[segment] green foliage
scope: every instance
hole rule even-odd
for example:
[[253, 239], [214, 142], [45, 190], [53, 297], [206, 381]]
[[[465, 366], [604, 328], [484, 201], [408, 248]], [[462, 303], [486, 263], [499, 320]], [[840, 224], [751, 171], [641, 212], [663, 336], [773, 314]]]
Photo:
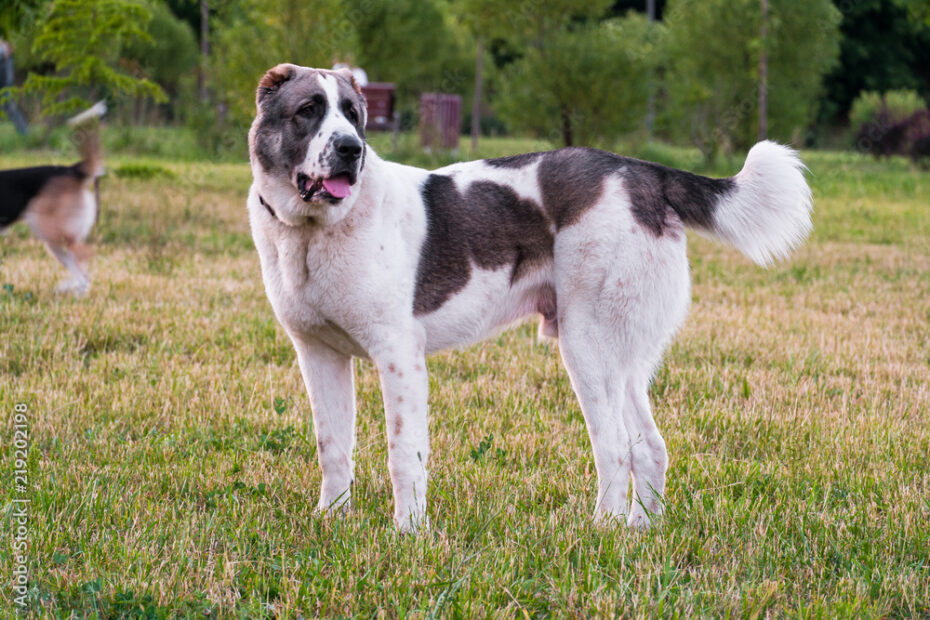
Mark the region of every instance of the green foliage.
[[122, 55], [124, 63], [134, 67], [135, 71], [157, 83], [168, 92], [177, 93], [183, 78], [195, 70], [199, 60], [199, 52], [197, 40], [193, 30], [189, 24], [177, 18], [163, 2], [154, 0], [149, 4], [152, 16], [146, 28], [147, 37], [131, 39], [124, 49]]
[[24, 24], [31, 22], [42, 4], [43, 0], [5, 0], [0, 8], [0, 38], [9, 39], [11, 34], [22, 28]]
[[120, 53], [126, 43], [149, 37], [144, 29], [152, 15], [148, 5], [140, 0], [98, 0], [91, 2], [80, 0], [54, 0], [49, 6], [45, 19], [41, 21], [31, 49], [40, 59], [53, 65], [56, 71], [53, 75], [30, 74], [20, 92], [40, 94], [44, 110], [47, 115], [68, 114], [87, 106], [91, 101], [104, 97], [150, 97], [158, 101], [165, 101], [165, 94], [159, 86], [149, 80], [127, 73], [121, 65]]
[[584, 23], [604, 17], [612, 2], [608, 0], [515, 0], [509, 3], [503, 3], [496, 10], [488, 7], [488, 0], [484, 2], [474, 2], [475, 9], [487, 11], [482, 23], [496, 23], [494, 30], [498, 35], [516, 42], [521, 45], [529, 44], [537, 47], [546, 45], [546, 39], [574, 24]]
[[909, 117], [915, 112], [926, 107], [926, 104], [916, 92], [909, 90], [894, 90], [883, 94], [872, 91], [863, 92], [853, 103], [850, 113], [850, 127], [854, 134], [858, 132], [865, 123], [876, 121], [884, 103], [888, 116], [886, 121], [893, 123], [901, 121]]
[[[665, 120], [673, 132], [689, 132], [691, 139], [707, 157], [712, 157], [720, 147], [726, 152], [749, 147], [757, 139], [759, 62], [763, 43], [761, 39], [761, 3], [757, 0], [708, 0], [700, 3], [688, 0], [670, 2], [666, 13], [668, 70], [665, 86], [670, 108]], [[815, 112], [823, 75], [835, 65], [838, 53], [840, 13], [829, 0], [798, 2], [794, 0], [771, 0], [766, 44], [768, 60], [768, 124], [770, 137], [783, 141], [796, 140], [800, 133], [805, 131]]]
[[641, 16], [632, 14], [624, 18], [563, 26], [546, 37], [542, 45], [529, 47], [524, 56], [503, 70], [497, 109], [512, 128], [528, 131], [564, 145], [575, 144], [610, 146], [620, 134], [638, 129], [645, 114], [650, 70], [652, 66], [659, 29]]
[[358, 41], [357, 56], [344, 59], [364, 67], [371, 81], [393, 82], [397, 84], [397, 97], [399, 106], [408, 110], [415, 110], [420, 92], [436, 91], [460, 94], [466, 98], [472, 87], [473, 73], [473, 57], [468, 51], [467, 33], [451, 19], [447, 2], [440, 0], [351, 0], [347, 3], [347, 17], [356, 29]]
[[926, 67], [930, 66], [930, 28], [914, 17], [920, 5], [930, 7], [926, 0], [857, 0], [839, 3], [843, 13], [841, 29], [842, 37], [840, 63], [825, 79], [825, 91], [820, 118], [822, 122], [843, 123], [854, 99], [863, 91], [881, 92], [898, 89], [917, 90], [925, 99], [930, 98], [930, 83], [927, 79]]
[[930, 28], [930, 3], [926, 0], [896, 0], [897, 4], [907, 9], [910, 19], [920, 27]]
[[228, 108], [231, 123], [236, 124], [247, 122], [254, 116], [256, 87], [260, 79], [268, 69], [282, 62], [318, 67], [329, 67], [355, 45], [354, 27], [347, 18], [345, 5], [338, 0], [228, 0], [212, 21], [213, 35], [210, 74], [210, 87]]

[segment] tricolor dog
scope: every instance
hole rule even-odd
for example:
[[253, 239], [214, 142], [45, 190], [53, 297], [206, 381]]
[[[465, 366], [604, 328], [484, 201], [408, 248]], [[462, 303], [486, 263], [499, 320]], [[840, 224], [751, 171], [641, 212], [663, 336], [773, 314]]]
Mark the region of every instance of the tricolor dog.
[[[91, 285], [88, 264], [93, 251], [84, 243], [96, 220], [98, 205], [96, 193], [96, 181], [104, 172], [96, 124], [90, 130], [77, 132], [76, 137], [80, 144], [82, 160], [70, 166], [49, 165], [0, 171], [0, 231], [22, 219], [26, 221], [37, 238], [43, 241], [49, 250], [70, 272], [71, 277], [58, 285], [57, 291], [84, 295]], [[75, 126], [97, 119], [107, 111], [102, 101], [68, 121]]]
[[[249, 135], [253, 181], [248, 198], [248, 211], [266, 290], [275, 314], [292, 340], [310, 399], [322, 476], [320, 511], [344, 510], [350, 503], [356, 411], [352, 356], [371, 358], [379, 373], [384, 403], [396, 527], [406, 531], [427, 523], [428, 389], [426, 356], [437, 350], [474, 343], [527, 316], [541, 315], [540, 333], [556, 339], [588, 428], [599, 481], [595, 517], [645, 527], [661, 511], [667, 465], [667, 451], [650, 409], [647, 387], [667, 345], [686, 315], [691, 295], [685, 229], [690, 228], [730, 243], [760, 265], [785, 256], [810, 232], [811, 195], [796, 153], [769, 141], [753, 146], [741, 171], [732, 178], [712, 179], [590, 148], [573, 148], [455, 164], [431, 172], [382, 160], [365, 142], [366, 103], [350, 74], [283, 64], [272, 68], [258, 83], [256, 116]], [[627, 500], [632, 475], [634, 499]]]

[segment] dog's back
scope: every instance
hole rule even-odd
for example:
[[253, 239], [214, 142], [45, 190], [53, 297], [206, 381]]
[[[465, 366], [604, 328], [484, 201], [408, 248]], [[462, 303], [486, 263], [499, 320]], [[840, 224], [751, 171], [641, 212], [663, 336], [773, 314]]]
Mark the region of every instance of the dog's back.
[[71, 166], [60, 166], [48, 165], [0, 171], [0, 229], [10, 226], [21, 218], [29, 206], [51, 183], [53, 179], [68, 179], [80, 183], [86, 180], [88, 176], [85, 171], [84, 161]]

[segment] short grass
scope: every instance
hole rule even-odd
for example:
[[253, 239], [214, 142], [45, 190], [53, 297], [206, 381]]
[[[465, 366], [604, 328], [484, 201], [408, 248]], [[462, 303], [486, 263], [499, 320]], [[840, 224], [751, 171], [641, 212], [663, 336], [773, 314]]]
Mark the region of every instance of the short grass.
[[[55, 296], [50, 290], [64, 273], [20, 224], [0, 242], [0, 404], [3, 414], [3, 542], [0, 548], [1, 615], [13, 616], [12, 585], [13, 409], [18, 401], [29, 407], [29, 614], [34, 617], [512, 617], [567, 616], [930, 617], [930, 176], [899, 160], [877, 162], [852, 154], [806, 152], [816, 199], [815, 233], [793, 260], [764, 271], [729, 249], [694, 236], [691, 242], [694, 307], [651, 388], [656, 414], [671, 451], [667, 516], [649, 533], [592, 526], [596, 479], [583, 421], [554, 344], [538, 342], [528, 324], [479, 346], [431, 358], [431, 446], [430, 532], [398, 537], [392, 526], [382, 408], [374, 369], [366, 362], [357, 363], [359, 403], [356, 510], [341, 521], [313, 515], [320, 477], [306, 399], [292, 350], [265, 300], [243, 203], [250, 178], [246, 164], [188, 163], [126, 155], [111, 156], [96, 236], [95, 285], [86, 299]], [[484, 142], [487, 155], [540, 148], [529, 141]], [[0, 154], [0, 168], [46, 160], [48, 153]], [[676, 161], [695, 161], [692, 153], [655, 149]], [[407, 137], [399, 155], [422, 160]]]

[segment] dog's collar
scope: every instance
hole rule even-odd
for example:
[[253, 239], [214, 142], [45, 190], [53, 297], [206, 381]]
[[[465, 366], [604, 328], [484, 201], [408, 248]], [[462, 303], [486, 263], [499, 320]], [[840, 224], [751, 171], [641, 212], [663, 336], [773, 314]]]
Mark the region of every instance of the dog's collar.
[[280, 221], [272, 207], [266, 202], [260, 194], [258, 195], [261, 205], [263, 205], [270, 215], [276, 220]]

